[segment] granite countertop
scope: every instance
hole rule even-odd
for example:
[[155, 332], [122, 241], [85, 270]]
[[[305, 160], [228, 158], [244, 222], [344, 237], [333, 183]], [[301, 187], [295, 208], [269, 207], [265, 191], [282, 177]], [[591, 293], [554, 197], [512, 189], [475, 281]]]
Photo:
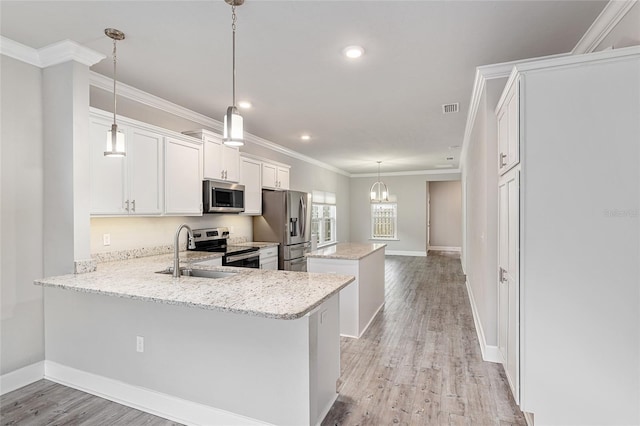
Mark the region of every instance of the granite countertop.
[[[101, 263], [96, 271], [82, 274], [71, 274], [39, 279], [34, 283], [47, 287], [143, 300], [151, 302], [171, 304], [278, 319], [297, 319], [308, 313], [354, 280], [354, 276], [227, 267], [197, 267], [202, 269], [238, 272], [233, 276], [217, 279], [189, 277], [184, 276], [176, 279], [169, 274], [155, 274], [172, 265], [173, 255], [160, 255], [121, 261]], [[182, 252], [181, 256], [182, 264], [214, 257], [212, 253], [194, 252]]]
[[311, 258], [322, 258], [348, 260], [359, 260], [371, 254], [376, 251], [384, 248], [387, 244], [377, 243], [338, 243], [338, 244], [324, 248], [319, 249], [306, 254], [306, 257]]

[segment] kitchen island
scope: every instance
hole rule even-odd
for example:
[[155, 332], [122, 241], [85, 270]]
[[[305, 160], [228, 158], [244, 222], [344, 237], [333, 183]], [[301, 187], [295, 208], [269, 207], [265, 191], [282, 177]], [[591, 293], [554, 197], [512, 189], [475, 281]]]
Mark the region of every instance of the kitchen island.
[[355, 276], [355, 282], [342, 290], [340, 294], [340, 332], [342, 336], [358, 338], [364, 333], [384, 304], [385, 286], [385, 250], [386, 244], [368, 243], [341, 243], [328, 247], [322, 248], [307, 254], [307, 267], [309, 272], [336, 274], [346, 274]]
[[[166, 255], [100, 264], [96, 272], [45, 278], [37, 281], [45, 290], [45, 378], [99, 395], [182, 423], [215, 425], [242, 424], [313, 425], [320, 423], [336, 398], [336, 381], [339, 376], [339, 321], [338, 292], [354, 280], [352, 276], [216, 267], [205, 267], [201, 269], [237, 272], [231, 276], [218, 279], [183, 276], [179, 278], [157, 273], [171, 264], [171, 257]], [[186, 254], [187, 262], [202, 260], [203, 254]]]

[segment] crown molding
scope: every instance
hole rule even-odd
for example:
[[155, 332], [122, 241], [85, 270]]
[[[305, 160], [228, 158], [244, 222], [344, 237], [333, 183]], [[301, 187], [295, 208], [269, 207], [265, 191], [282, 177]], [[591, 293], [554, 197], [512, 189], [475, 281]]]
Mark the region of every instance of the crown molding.
[[0, 54], [6, 56], [10, 57], [25, 63], [38, 67], [40, 67], [40, 58], [37, 50], [17, 42], [4, 36], [0, 36]]
[[90, 67], [104, 59], [107, 56], [69, 40], [65, 40], [37, 49], [24, 45], [6, 37], [0, 36], [0, 54], [10, 57], [40, 68], [44, 68], [69, 61], [75, 61]]
[[[123, 83], [118, 83], [118, 95], [134, 101], [171, 114], [188, 120], [211, 129], [221, 134], [223, 133], [223, 123], [219, 121], [176, 104]], [[264, 147], [271, 150], [345, 176], [351, 176], [348, 172], [284, 147], [272, 142], [249, 133], [245, 132], [245, 141]], [[113, 80], [110, 78], [95, 72], [90, 72], [89, 81], [90, 85], [109, 92], [113, 93]]]
[[611, 31], [628, 12], [632, 8], [638, 4], [638, 0], [611, 0], [605, 6], [599, 15], [575, 46], [571, 53], [574, 55], [579, 54], [590, 53], [594, 51]]
[[[386, 176], [390, 177], [399, 176], [407, 176], [430, 175], [437, 175], [460, 174], [462, 170], [458, 169], [448, 169], [426, 170], [410, 171], [394, 172], [390, 172], [380, 173], [379, 176]], [[363, 173], [361, 174], [350, 174], [349, 177], [354, 178], [359, 178], [378, 177], [378, 173]]]

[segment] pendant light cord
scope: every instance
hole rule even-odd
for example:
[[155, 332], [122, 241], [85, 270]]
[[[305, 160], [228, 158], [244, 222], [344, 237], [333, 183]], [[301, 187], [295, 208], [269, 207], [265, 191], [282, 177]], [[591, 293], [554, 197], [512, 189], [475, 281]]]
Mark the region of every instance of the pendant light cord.
[[117, 72], [116, 66], [117, 62], [116, 45], [116, 39], [113, 39], [113, 87], [114, 103], [114, 107], [113, 114], [114, 126], [116, 123], [116, 110], [117, 106], [116, 93], [116, 83], [117, 79], [116, 70]]
[[233, 106], [235, 109], [236, 105], [236, 76], [235, 55], [236, 37], [235, 39], [236, 33], [236, 24], [237, 18], [235, 10], [236, 6], [234, 4], [232, 7], [232, 60], [233, 74], [232, 78], [233, 84], [232, 94]]

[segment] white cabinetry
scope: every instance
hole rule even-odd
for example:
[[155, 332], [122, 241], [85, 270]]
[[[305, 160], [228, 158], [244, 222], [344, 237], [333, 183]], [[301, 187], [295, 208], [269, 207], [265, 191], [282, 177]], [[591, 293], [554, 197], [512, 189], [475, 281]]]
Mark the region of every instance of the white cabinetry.
[[629, 372], [637, 372], [640, 353], [640, 317], [638, 306], [640, 271], [636, 260], [640, 258], [640, 222], [637, 215], [640, 202], [640, 120], [640, 46], [519, 64], [514, 68], [497, 109], [501, 149], [515, 142], [515, 158], [507, 149], [506, 165], [499, 182], [499, 270], [503, 282], [499, 283], [499, 347], [504, 359], [507, 376], [522, 410], [534, 414], [536, 424], [640, 424], [640, 380], [629, 380]]
[[244, 185], [245, 208], [244, 215], [261, 215], [262, 211], [262, 184], [261, 169], [262, 165], [261, 161], [242, 156], [240, 158], [240, 184]]
[[262, 163], [262, 187], [269, 189], [287, 190], [290, 189], [289, 180], [289, 175], [290, 167], [282, 165], [269, 163]]
[[96, 110], [90, 115], [91, 189], [91, 215], [162, 215], [163, 197], [162, 199], [163, 135], [157, 132], [143, 128], [119, 118], [118, 121], [120, 130], [126, 135], [126, 157], [104, 157], [106, 134], [110, 129], [112, 121], [107, 114]]
[[166, 137], [165, 169], [165, 214], [170, 215], [194, 215], [198, 216], [202, 214], [202, 143], [197, 139], [185, 137]]
[[498, 124], [498, 162], [500, 175], [509, 170], [519, 162], [519, 140], [518, 136], [519, 112], [518, 99], [519, 101], [519, 86], [516, 81], [510, 87], [497, 114]]
[[260, 261], [259, 259], [260, 265], [260, 269], [274, 270], [278, 270], [278, 249], [277, 245], [272, 247], [267, 247], [260, 249]]
[[212, 132], [205, 130], [183, 132], [186, 134], [201, 139], [204, 145], [203, 168], [203, 178], [207, 179], [230, 182], [239, 182], [239, 149], [236, 147], [231, 147], [224, 144], [221, 136]]

